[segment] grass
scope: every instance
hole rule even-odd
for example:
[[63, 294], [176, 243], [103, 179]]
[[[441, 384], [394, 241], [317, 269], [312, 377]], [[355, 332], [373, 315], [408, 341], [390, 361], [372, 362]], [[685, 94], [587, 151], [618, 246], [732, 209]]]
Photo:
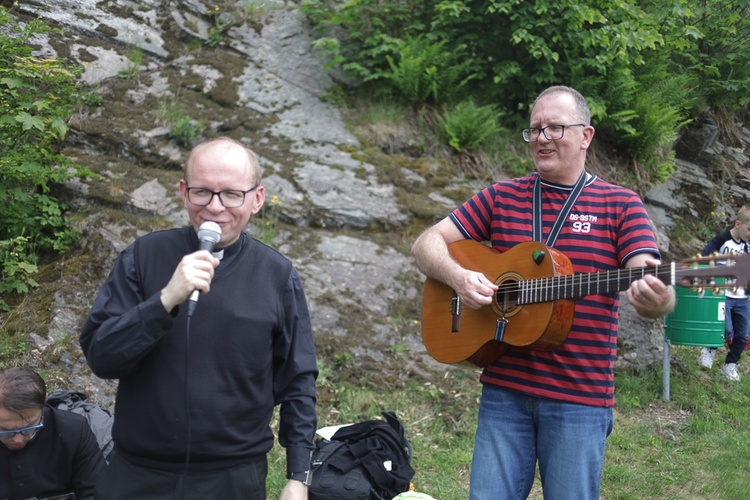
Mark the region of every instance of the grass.
[[0, 369], [16, 366], [18, 360], [22, 359], [23, 355], [31, 349], [28, 339], [28, 334], [25, 333], [12, 335], [4, 328], [0, 330]]
[[[750, 459], [750, 353], [746, 353], [740, 364], [741, 382], [732, 384], [718, 372], [726, 350], [719, 350], [713, 370], [701, 370], [697, 365], [698, 348], [672, 345], [669, 400], [665, 400], [661, 365], [639, 372], [618, 372], [614, 430], [608, 441], [602, 480], [601, 499], [728, 499], [747, 498], [747, 464]], [[403, 386], [389, 387], [388, 378], [374, 384], [372, 376], [355, 385], [339, 379], [339, 373], [349, 364], [344, 356], [330, 362], [320, 361], [318, 418], [320, 427], [380, 418], [380, 411], [394, 410], [404, 424], [414, 452], [412, 465], [416, 472], [412, 480], [414, 489], [440, 500], [464, 500], [468, 498], [469, 476], [479, 394], [478, 372], [447, 367], [442, 378], [434, 383], [412, 381]], [[21, 359], [28, 348], [25, 335], [8, 335], [7, 331], [0, 331], [0, 366], [15, 365], [13, 359]], [[285, 454], [277, 444], [269, 455], [268, 498], [276, 498], [285, 483]], [[529, 498], [542, 499], [538, 480]], [[405, 355], [399, 351], [391, 354], [396, 358]]]
[[[747, 464], [750, 459], [750, 367], [740, 366], [741, 382], [732, 384], [719, 373], [721, 350], [713, 370], [700, 370], [697, 364], [698, 347], [671, 346], [670, 400], [663, 400], [662, 366], [640, 372], [624, 372], [616, 374], [617, 392], [614, 429], [608, 440], [601, 489], [601, 499], [726, 499], [747, 498]], [[461, 369], [447, 369], [444, 378], [439, 385], [414, 383], [402, 388], [358, 387], [333, 381], [335, 370], [322, 364], [321, 399], [318, 406], [319, 427], [376, 418], [385, 410], [394, 410], [403, 422], [414, 451], [413, 466], [416, 472], [412, 481], [415, 490], [426, 493], [439, 500], [463, 500], [467, 499], [479, 389], [477, 373]], [[275, 498], [285, 483], [285, 460], [283, 452], [277, 445], [270, 453], [269, 498]], [[538, 479], [530, 498], [542, 499], [541, 490]]]
[[618, 399], [615, 429], [608, 442], [603, 478], [602, 497], [624, 499], [645, 498], [747, 498], [747, 470], [745, 465], [750, 459], [750, 415], [747, 411], [750, 401], [750, 374], [744, 366], [740, 368], [742, 380], [738, 383], [730, 383], [718, 371], [724, 354], [717, 355], [717, 362], [711, 371], [701, 371], [697, 364], [698, 347], [672, 346], [669, 402], [662, 399], [663, 384], [661, 367], [642, 374], [622, 374], [616, 379]]
[[119, 72], [119, 76], [124, 79], [133, 79], [138, 75], [143, 59], [143, 51], [141, 47], [135, 44], [128, 44], [126, 56], [129, 61], [128, 68]]
[[[459, 499], [467, 498], [469, 472], [480, 388], [476, 380], [478, 373], [460, 369], [448, 369], [441, 385], [426, 383], [413, 383], [408, 386], [394, 389], [353, 386], [349, 384], [333, 384], [328, 380], [319, 381], [321, 396], [318, 406], [319, 427], [379, 418], [382, 411], [394, 411], [405, 425], [407, 437], [413, 448], [412, 467], [417, 471], [412, 481], [415, 490], [427, 493], [440, 500]], [[269, 456], [269, 498], [276, 498], [285, 482], [285, 460], [283, 452], [277, 444]], [[330, 377], [335, 371], [322, 362], [321, 373]]]

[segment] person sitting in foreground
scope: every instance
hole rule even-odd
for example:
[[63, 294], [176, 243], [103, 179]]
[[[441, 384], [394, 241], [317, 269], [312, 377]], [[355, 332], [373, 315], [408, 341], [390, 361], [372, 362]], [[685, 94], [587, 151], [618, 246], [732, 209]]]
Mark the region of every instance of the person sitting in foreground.
[[93, 499], [95, 483], [106, 465], [104, 458], [86, 418], [78, 414], [44, 405], [47, 394], [45, 382], [39, 374], [28, 368], [7, 368], [0, 371], [0, 444], [0, 499], [59, 498]]

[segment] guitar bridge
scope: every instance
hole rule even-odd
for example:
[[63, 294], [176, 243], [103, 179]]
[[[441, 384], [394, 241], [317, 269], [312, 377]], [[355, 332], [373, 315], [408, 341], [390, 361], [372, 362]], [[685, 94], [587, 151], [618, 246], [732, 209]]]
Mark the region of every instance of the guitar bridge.
[[451, 331], [454, 333], [460, 332], [460, 323], [461, 309], [462, 307], [460, 298], [454, 290], [453, 295], [451, 302], [451, 308], [452, 322]]

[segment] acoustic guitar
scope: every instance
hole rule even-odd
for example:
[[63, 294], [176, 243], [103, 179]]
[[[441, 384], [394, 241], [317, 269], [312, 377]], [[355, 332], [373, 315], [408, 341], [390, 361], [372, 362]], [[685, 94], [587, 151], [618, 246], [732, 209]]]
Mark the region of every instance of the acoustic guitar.
[[[535, 349], [553, 350], [565, 341], [572, 325], [576, 300], [589, 295], [610, 294], [626, 290], [632, 282], [651, 274], [666, 284], [701, 290], [750, 286], [750, 254], [698, 257], [666, 265], [630, 268], [599, 272], [573, 274], [572, 262], [561, 252], [535, 241], [523, 242], [500, 254], [484, 244], [469, 240], [460, 240], [449, 245], [449, 250], [454, 259], [464, 267], [482, 273], [499, 287], [492, 303], [479, 309], [463, 307], [457, 294], [447, 285], [428, 277], [425, 283], [422, 308], [422, 338], [428, 353], [437, 361], [448, 364], [466, 364], [484, 368], [498, 359], [512, 346], [523, 346]], [[716, 282], [715, 277], [734, 278], [721, 283]], [[729, 265], [715, 266], [717, 258]]]

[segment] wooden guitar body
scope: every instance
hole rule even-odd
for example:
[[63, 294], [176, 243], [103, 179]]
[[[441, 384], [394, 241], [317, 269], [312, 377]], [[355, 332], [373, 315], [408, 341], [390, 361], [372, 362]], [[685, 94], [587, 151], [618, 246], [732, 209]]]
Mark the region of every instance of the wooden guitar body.
[[572, 325], [575, 302], [569, 299], [525, 304], [518, 297], [516, 284], [521, 281], [573, 274], [573, 268], [568, 258], [559, 251], [534, 241], [520, 243], [506, 252], [499, 254], [487, 246], [470, 240], [461, 240], [449, 245], [450, 254], [465, 268], [482, 273], [500, 287], [492, 304], [478, 309], [461, 308], [456, 329], [454, 291], [446, 285], [430, 278], [426, 280], [423, 299], [422, 322], [423, 341], [431, 356], [442, 363], [467, 363], [482, 367], [489, 365], [501, 356], [510, 346], [526, 346], [537, 349], [554, 349], [564, 342]]

